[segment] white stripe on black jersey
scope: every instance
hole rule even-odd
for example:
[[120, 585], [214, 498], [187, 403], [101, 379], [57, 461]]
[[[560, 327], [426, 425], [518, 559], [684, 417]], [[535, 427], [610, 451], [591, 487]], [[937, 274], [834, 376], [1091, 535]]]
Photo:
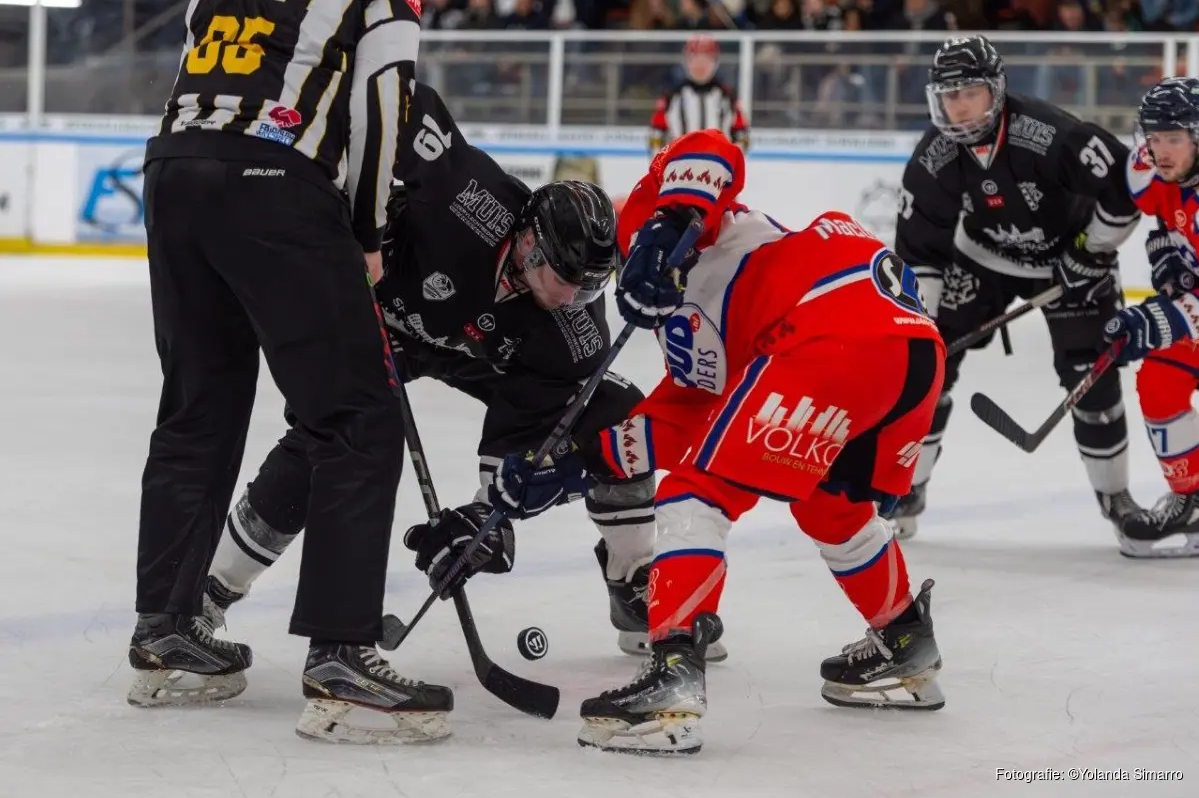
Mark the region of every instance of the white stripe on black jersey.
[[673, 140], [687, 133], [698, 130], [716, 128], [731, 137], [735, 115], [732, 98], [718, 82], [701, 87], [685, 82], [669, 96], [666, 109], [667, 141]]
[[[385, 206], [392, 179], [401, 118], [414, 73], [419, 43], [419, 0], [190, 0], [185, 16], [188, 33], [177, 79], [158, 137], [189, 140], [198, 131], [218, 131], [260, 138], [286, 146], [319, 164], [336, 188], [348, 191], [356, 236], [365, 243], [376, 239], [386, 220]], [[176, 152], [181, 148], [174, 141], [167, 149]]]

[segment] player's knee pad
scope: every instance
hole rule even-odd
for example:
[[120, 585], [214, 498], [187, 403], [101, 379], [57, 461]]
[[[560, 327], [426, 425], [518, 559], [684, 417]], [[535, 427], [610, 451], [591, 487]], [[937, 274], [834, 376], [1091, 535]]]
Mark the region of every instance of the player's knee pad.
[[284, 529], [275, 528], [257, 512], [251, 501], [252, 490], [247, 490], [240, 498], [226, 518], [225, 526], [210, 568], [210, 574], [215, 577], [229, 589], [239, 593], [246, 593], [254, 581], [281, 556], [288, 546], [296, 539], [301, 526], [295, 526]]
[[[1079, 401], [1076, 408], [1099, 411], [1114, 407], [1122, 402], [1122, 389], [1118, 369], [1111, 368], [1104, 373]], [[1068, 391], [1077, 386], [1088, 373], [1095, 362], [1094, 356], [1084, 357], [1062, 357], [1055, 365], [1061, 387]]]
[[585, 499], [588, 514], [597, 527], [608, 548], [607, 572], [610, 579], [626, 578], [629, 572], [649, 562], [653, 555], [655, 536], [655, 518], [654, 501], [656, 481], [651, 473], [626, 480], [612, 480], [594, 479]]
[[815, 490], [808, 499], [790, 504], [790, 509], [793, 517], [803, 532], [821, 544], [840, 544], [857, 534], [875, 514], [873, 502], [864, 501], [852, 502], [844, 495]]

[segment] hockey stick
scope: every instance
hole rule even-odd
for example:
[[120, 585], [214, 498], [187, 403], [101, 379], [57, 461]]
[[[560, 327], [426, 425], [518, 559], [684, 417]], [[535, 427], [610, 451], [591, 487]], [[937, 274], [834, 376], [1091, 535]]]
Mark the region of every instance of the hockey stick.
[[1026, 302], [1011, 310], [985, 323], [974, 331], [953, 341], [947, 348], [947, 355], [953, 355], [966, 349], [984, 339], [997, 328], [1005, 328], [1008, 323], [1017, 319], [1033, 310], [1052, 303], [1061, 297], [1062, 288], [1056, 285], [1043, 292], [1034, 296]]
[[[492, 661], [483, 647], [464, 589], [462, 585], [453, 591], [452, 595], [477, 678], [486, 690], [504, 702], [526, 714], [548, 719], [554, 716], [558, 707], [560, 694], [558, 688], [525, 679], [505, 670]], [[405, 386], [401, 381], [395, 393], [400, 403], [404, 426], [404, 433], [411, 460], [430, 521], [434, 521], [440, 513], [440, 507]], [[384, 617], [384, 638], [397, 635], [403, 623], [393, 614]]]
[[[552, 455], [566, 455], [570, 445], [569, 434], [604, 376], [637, 327], [629, 321], [614, 341], [604, 359], [582, 388], [548, 437], [534, 455], [533, 462], [539, 464]], [[386, 635], [380, 645], [389, 651], [397, 648], [438, 598], [457, 577], [468, 562], [470, 557], [494, 527], [504, 519], [505, 515], [499, 508], [494, 510], [435, 587], [409, 623], [392, 631], [398, 634]], [[692, 219], [666, 263], [667, 268], [678, 268], [703, 231], [702, 218], [694, 212]]]
[[1026, 452], [1033, 453], [1067, 414], [1086, 394], [1112, 365], [1120, 344], [1115, 344], [1108, 350], [1103, 352], [1087, 374], [1068, 394], [1044, 423], [1031, 433], [1024, 429], [1012, 419], [1010, 415], [983, 393], [972, 394], [970, 406], [973, 412], [986, 424]]

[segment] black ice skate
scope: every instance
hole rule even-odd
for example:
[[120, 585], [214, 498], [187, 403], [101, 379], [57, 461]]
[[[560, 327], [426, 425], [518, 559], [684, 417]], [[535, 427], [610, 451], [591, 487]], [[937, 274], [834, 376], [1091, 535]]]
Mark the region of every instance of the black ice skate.
[[1162, 497], [1151, 510], [1142, 510], [1122, 520], [1116, 529], [1122, 555], [1132, 558], [1167, 558], [1199, 556], [1199, 495], [1170, 493]]
[[[910, 610], [880, 631], [868, 630], [865, 638], [844, 648], [841, 654], [825, 660], [821, 666], [821, 676], [826, 680], [821, 692], [824, 699], [837, 706], [874, 708], [935, 710], [944, 707], [945, 699], [936, 681], [942, 662], [934, 637], [930, 609], [931, 591], [934, 581], [925, 580]], [[903, 691], [909, 697], [892, 697], [889, 693]]]
[[[601, 539], [594, 550], [608, 589], [610, 601], [610, 621], [618, 631], [618, 646], [625, 653], [636, 656], [645, 656], [649, 654], [648, 623], [648, 611], [646, 603], [646, 593], [648, 589], [649, 565], [638, 567], [627, 579], [609, 580], [607, 574], [608, 552], [605, 541]], [[727, 659], [728, 653], [723, 643], [714, 641], [709, 644], [706, 655], [707, 662], [720, 662]]]
[[[361, 744], [394, 744], [429, 741], [447, 737], [450, 733], [448, 714], [453, 708], [453, 694], [451, 688], [404, 679], [380, 656], [374, 647], [345, 644], [312, 645], [309, 652], [303, 677], [303, 694], [309, 701], [296, 727], [297, 735], [308, 739]], [[348, 717], [356, 709], [362, 723], [355, 723]]]
[[913, 485], [909, 493], [900, 499], [896, 506], [890, 512], [881, 514], [882, 517], [892, 522], [896, 528], [895, 537], [900, 540], [905, 540], [915, 536], [918, 527], [916, 518], [925, 510], [926, 500], [927, 482], [917, 485]]
[[1095, 495], [1100, 506], [1103, 517], [1112, 523], [1118, 533], [1126, 522], [1139, 516], [1143, 516], [1147, 512], [1133, 498], [1129, 491], [1125, 489], [1116, 493], [1108, 494], [1096, 491]]
[[252, 654], [249, 646], [216, 639], [204, 619], [170, 614], [141, 613], [138, 619], [129, 649], [129, 660], [136, 673], [127, 697], [129, 704], [144, 707], [189, 704], [227, 700], [240, 694], [246, 687], [245, 671], [252, 664]]
[[234, 591], [224, 585], [219, 579], [210, 575], [207, 579], [206, 587], [203, 599], [203, 612], [199, 619], [207, 628], [210, 634], [214, 634], [216, 630], [225, 627], [225, 615], [232, 604], [243, 598], [246, 594]]
[[702, 735], [699, 721], [706, 712], [705, 659], [706, 648], [720, 637], [722, 628], [719, 618], [710, 612], [697, 617], [690, 635], [681, 634], [667, 638], [653, 645], [650, 658], [640, 666], [633, 682], [584, 701], [580, 711], [584, 724], [578, 735], [579, 745], [626, 753], [662, 755], [695, 754], [702, 748]]

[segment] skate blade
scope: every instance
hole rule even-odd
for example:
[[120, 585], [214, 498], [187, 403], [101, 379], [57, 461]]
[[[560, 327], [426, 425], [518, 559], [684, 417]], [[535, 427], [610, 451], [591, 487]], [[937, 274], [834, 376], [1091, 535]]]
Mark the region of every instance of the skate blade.
[[[324, 699], [313, 699], [308, 702], [296, 726], [297, 735], [305, 739], [325, 742], [370, 745], [388, 745], [430, 742], [448, 737], [451, 733], [447, 712], [387, 712], [349, 702]], [[347, 718], [355, 709], [364, 719], [368, 718], [378, 725], [359, 725]]]
[[1117, 536], [1120, 546], [1120, 554], [1130, 559], [1169, 559], [1199, 557], [1199, 533], [1179, 533], [1157, 540], [1139, 540], [1130, 538], [1117, 530]]
[[244, 672], [221, 675], [207, 675], [167, 669], [155, 670], [137, 670], [126, 699], [130, 705], [141, 707], [176, 706], [225, 701], [241, 694], [248, 687]]
[[597, 748], [606, 751], [647, 756], [660, 756], [665, 757], [697, 754], [701, 749], [703, 742], [699, 715], [692, 713], [658, 713], [654, 719], [634, 725], [623, 719], [586, 717], [577, 739], [580, 746]]
[[945, 703], [945, 697], [936, 681], [938, 672], [941, 666], [939, 662], [933, 667], [913, 676], [893, 679], [883, 683], [857, 686], [825, 681], [821, 691], [822, 698], [838, 707], [933, 711], [941, 709]]
[[[650, 653], [650, 647], [647, 633], [642, 633], [621, 631], [618, 635], [617, 643], [622, 652], [634, 656], [648, 657]], [[709, 663], [717, 663], [725, 661], [728, 657], [728, 651], [722, 642], [717, 641], [708, 645], [705, 657], [705, 661]]]

